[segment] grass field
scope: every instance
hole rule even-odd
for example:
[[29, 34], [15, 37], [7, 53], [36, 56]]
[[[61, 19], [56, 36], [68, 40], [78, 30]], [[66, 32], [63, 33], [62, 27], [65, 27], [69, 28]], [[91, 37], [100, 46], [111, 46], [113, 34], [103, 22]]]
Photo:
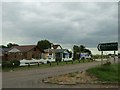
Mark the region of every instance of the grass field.
[[104, 65], [92, 68], [87, 70], [87, 72], [91, 74], [92, 75], [96, 76], [98, 79], [98, 80], [102, 81], [115, 82], [120, 82], [119, 71], [118, 67], [119, 69], [120, 67], [120, 63], [118, 64]]
[[7, 72], [12, 70], [16, 71], [23, 70], [28, 70], [32, 69], [39, 68], [41, 69], [42, 68], [47, 68], [61, 66], [75, 64], [84, 63], [91, 62], [88, 60], [83, 60], [85, 61], [81, 60], [80, 59], [80, 63], [78, 60], [74, 60], [76, 61], [73, 61], [73, 64], [70, 60], [70, 62], [59, 62], [58, 64], [55, 62], [51, 63], [51, 67], [49, 63], [47, 64], [40, 64], [39, 67], [37, 66], [39, 65], [31, 65], [29, 68], [28, 66], [16, 67], [13, 69], [12, 67], [10, 68], [2, 68], [3, 73], [4, 72]]

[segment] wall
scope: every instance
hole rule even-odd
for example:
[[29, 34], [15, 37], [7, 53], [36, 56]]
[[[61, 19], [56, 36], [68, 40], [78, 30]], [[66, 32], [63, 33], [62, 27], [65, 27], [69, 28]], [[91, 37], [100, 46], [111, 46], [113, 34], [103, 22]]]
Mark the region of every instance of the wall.
[[27, 52], [27, 57], [25, 58], [29, 60], [33, 58], [36, 59], [40, 59], [41, 57], [42, 51], [39, 51], [41, 50], [37, 47], [34, 48]]

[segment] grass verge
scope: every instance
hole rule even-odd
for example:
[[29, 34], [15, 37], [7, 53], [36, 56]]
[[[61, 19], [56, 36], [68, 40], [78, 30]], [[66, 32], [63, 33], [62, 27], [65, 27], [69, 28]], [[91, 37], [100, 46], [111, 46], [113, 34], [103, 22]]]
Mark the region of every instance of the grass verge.
[[118, 64], [104, 65], [100, 66], [88, 69], [87, 72], [92, 75], [97, 77], [98, 79], [98, 80], [102, 81], [111, 82], [120, 82], [119, 71], [118, 67], [119, 69], [120, 67], [120, 63], [116, 63]]
[[2, 68], [3, 73], [4, 72], [8, 72], [12, 70], [16, 71], [25, 70], [29, 70], [37, 68], [41, 69], [42, 68], [48, 68], [60, 66], [69, 65], [70, 65], [74, 64], [72, 65], [77, 64], [91, 62], [88, 60], [83, 60], [85, 61], [81, 60], [80, 59], [80, 63], [78, 60], [77, 60], [73, 61], [73, 62], [74, 63], [70, 62], [65, 63], [67, 62], [60, 62], [59, 61], [58, 66], [56, 62], [51, 63], [51, 67], [50, 64], [40, 64], [38, 68], [38, 65], [31, 65], [29, 68], [28, 66], [16, 67], [13, 69], [12, 67], [10, 68]]

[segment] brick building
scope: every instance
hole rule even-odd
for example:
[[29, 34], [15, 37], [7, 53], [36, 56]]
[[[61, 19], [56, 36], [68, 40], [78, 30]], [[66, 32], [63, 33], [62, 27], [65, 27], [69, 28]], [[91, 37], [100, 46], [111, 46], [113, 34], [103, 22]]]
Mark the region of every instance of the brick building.
[[32, 58], [36, 59], [40, 59], [41, 57], [42, 52], [43, 54], [43, 50], [42, 50], [35, 45], [26, 45], [22, 46], [15, 46], [11, 47], [9, 51], [7, 51], [6, 56], [3, 57], [7, 59], [5, 60], [20, 60], [24, 59], [31, 60]]

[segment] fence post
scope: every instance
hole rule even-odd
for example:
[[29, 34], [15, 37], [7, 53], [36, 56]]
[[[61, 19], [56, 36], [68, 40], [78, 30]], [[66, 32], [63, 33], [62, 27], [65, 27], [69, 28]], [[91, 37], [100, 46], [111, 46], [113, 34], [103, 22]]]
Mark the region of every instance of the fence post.
[[50, 65], [51, 67], [51, 63], [50, 61]]
[[57, 66], [59, 64], [57, 60]]
[[72, 63], [73, 65], [73, 61], [72, 59]]

